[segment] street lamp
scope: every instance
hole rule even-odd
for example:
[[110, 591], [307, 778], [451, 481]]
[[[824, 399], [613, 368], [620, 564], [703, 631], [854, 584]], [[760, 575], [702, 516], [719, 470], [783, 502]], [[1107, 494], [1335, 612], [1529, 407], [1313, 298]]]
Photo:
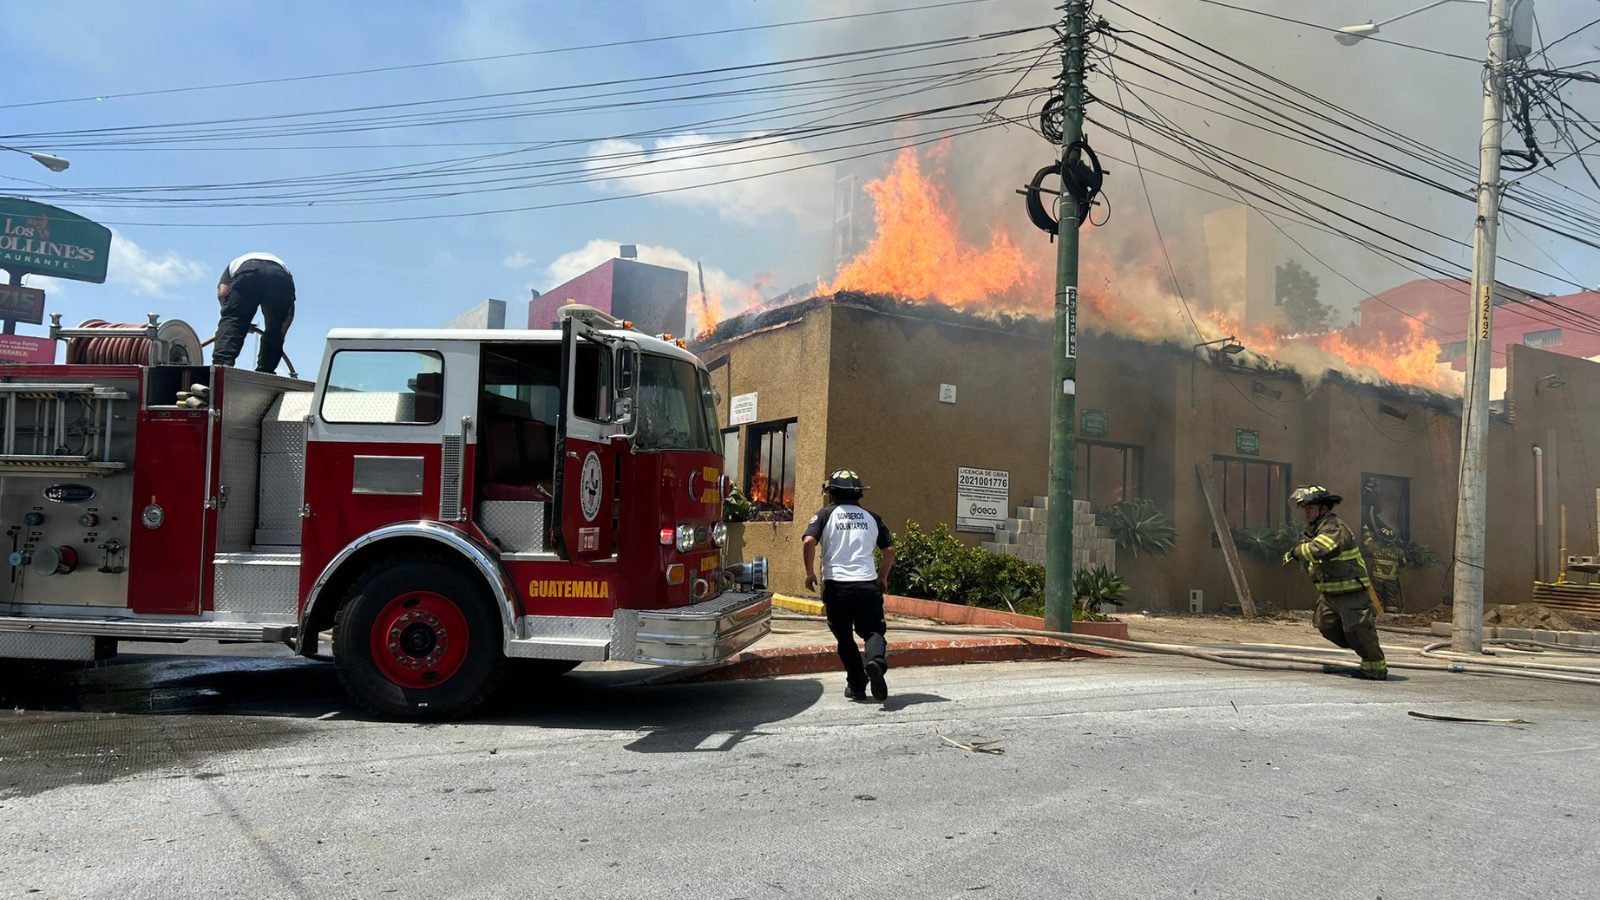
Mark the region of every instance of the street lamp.
[[1535, 392], [1537, 396], [1540, 393], [1542, 388], [1558, 389], [1566, 386], [1567, 382], [1565, 377], [1559, 374], [1553, 374], [1539, 378], [1535, 383]]
[[[1218, 349], [1210, 352], [1214, 361], [1219, 361], [1221, 355], [1235, 356], [1247, 349], [1233, 335], [1223, 338], [1197, 343], [1193, 346], [1192, 351], [1216, 345], [1222, 345]], [[1196, 406], [1197, 354], [1191, 353], [1191, 409]]]
[[70, 161], [64, 158], [50, 154], [30, 151], [4, 145], [0, 145], [0, 150], [12, 151], [26, 155], [53, 172], [61, 172], [70, 167]]
[[1353, 46], [1365, 38], [1379, 33], [1383, 26], [1451, 2], [1463, 2], [1481, 4], [1488, 0], [1435, 0], [1427, 5], [1376, 23], [1370, 21], [1338, 28], [1334, 39], [1347, 46]]

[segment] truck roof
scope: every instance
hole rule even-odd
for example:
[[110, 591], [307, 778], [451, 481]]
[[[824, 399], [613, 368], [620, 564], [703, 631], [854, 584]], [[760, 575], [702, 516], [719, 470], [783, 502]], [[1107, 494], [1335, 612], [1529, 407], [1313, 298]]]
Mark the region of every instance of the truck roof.
[[[562, 337], [562, 331], [551, 329], [536, 330], [516, 329], [400, 329], [342, 328], [329, 331], [327, 341], [378, 341], [385, 340], [434, 343], [451, 342], [478, 343], [559, 342]], [[703, 365], [697, 356], [673, 343], [633, 330], [601, 329], [606, 334], [633, 340], [644, 352], [673, 357]]]

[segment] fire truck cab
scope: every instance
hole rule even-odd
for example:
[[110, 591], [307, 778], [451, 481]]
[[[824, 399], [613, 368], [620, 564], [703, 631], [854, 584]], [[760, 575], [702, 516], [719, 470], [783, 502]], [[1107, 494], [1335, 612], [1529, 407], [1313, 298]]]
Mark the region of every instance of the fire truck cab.
[[[563, 672], [584, 661], [623, 660], [673, 666], [713, 665], [749, 645], [771, 629], [765, 559], [730, 565], [720, 507], [728, 492], [713, 388], [703, 365], [677, 341], [647, 336], [595, 309], [565, 308], [560, 331], [335, 330], [316, 382], [178, 362], [149, 326], [150, 365], [102, 365], [67, 350], [71, 364], [0, 368], [0, 517], [10, 541], [8, 597], [0, 597], [0, 657], [89, 661], [114, 654], [117, 640], [282, 642], [311, 657], [329, 634], [340, 679], [358, 703], [385, 717], [446, 718], [470, 712], [508, 674]], [[106, 331], [56, 328], [53, 335], [73, 342]]]

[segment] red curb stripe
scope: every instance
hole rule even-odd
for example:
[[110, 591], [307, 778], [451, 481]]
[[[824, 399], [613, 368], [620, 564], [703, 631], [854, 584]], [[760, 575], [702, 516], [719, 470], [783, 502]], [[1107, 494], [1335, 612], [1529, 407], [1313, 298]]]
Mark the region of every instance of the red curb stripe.
[[[1032, 630], [1044, 630], [1044, 618], [964, 605], [892, 595], [885, 595], [885, 612], [924, 618], [946, 623], [982, 626], [1022, 628]], [[1072, 622], [1073, 633], [1127, 640], [1129, 636], [1127, 624], [1122, 622]]]
[[[1094, 657], [1116, 657], [1114, 653], [1051, 638], [1013, 637], [996, 636], [946, 640], [895, 641], [891, 644], [889, 658], [892, 669], [985, 662], [1038, 660]], [[658, 680], [652, 679], [652, 683], [738, 680], [843, 671], [836, 651], [831, 647], [803, 646], [747, 651], [717, 669]]]

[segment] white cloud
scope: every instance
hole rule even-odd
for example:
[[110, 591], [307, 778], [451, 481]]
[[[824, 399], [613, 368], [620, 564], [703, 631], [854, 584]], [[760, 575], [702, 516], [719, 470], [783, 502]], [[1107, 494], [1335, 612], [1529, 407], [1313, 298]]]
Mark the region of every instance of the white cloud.
[[521, 270], [530, 267], [536, 262], [535, 258], [521, 250], [519, 250], [505, 258], [502, 262], [503, 266], [510, 269], [517, 270]]
[[649, 147], [625, 140], [605, 140], [591, 144], [585, 166], [591, 177], [608, 179], [594, 183], [599, 191], [616, 194], [654, 193], [663, 202], [712, 210], [724, 219], [746, 226], [785, 218], [804, 228], [819, 230], [831, 226], [833, 169], [822, 158], [787, 140], [763, 140], [750, 145], [712, 146], [713, 138], [696, 134], [682, 134], [658, 139]]
[[134, 293], [142, 296], [169, 297], [175, 288], [203, 280], [207, 271], [204, 265], [170, 250], [158, 255], [151, 253], [124, 235], [114, 231], [108, 263], [108, 284], [129, 288]]
[[[137, 296], [166, 298], [175, 296], [175, 290], [204, 280], [209, 268], [202, 263], [188, 258], [173, 250], [158, 254], [150, 252], [113, 228], [111, 245], [107, 266], [107, 286], [118, 287]], [[45, 276], [29, 276], [29, 284], [43, 288], [59, 297], [70, 292], [72, 282]]]

